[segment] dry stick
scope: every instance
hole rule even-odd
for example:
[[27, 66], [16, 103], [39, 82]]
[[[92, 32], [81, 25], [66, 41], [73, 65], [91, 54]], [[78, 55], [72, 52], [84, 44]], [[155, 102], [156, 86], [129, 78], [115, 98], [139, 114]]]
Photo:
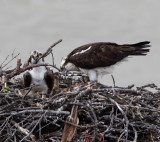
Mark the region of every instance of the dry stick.
[[59, 118], [57, 119], [63, 122], [71, 125], [77, 127], [81, 129], [85, 129], [97, 127], [99, 125], [103, 124], [103, 122], [99, 122], [96, 124], [89, 125], [87, 124], [86, 126], [78, 125], [72, 123], [61, 119]]
[[62, 39], [59, 40], [49, 47], [45, 53], [43, 53], [41, 57], [39, 57], [38, 61], [42, 58], [46, 57], [47, 55], [48, 57], [48, 53], [49, 55], [53, 47], [60, 43], [61, 41], [62, 43]]
[[130, 102], [127, 108], [126, 109], [126, 114], [127, 114], [129, 109], [132, 104], [134, 98], [135, 97], [131, 98]]
[[7, 125], [9, 121], [9, 119], [12, 117], [10, 116], [6, 118], [5, 122], [3, 122], [3, 123], [0, 127], [0, 137], [1, 135], [1, 134], [4, 129]]
[[[141, 95], [142, 92], [140, 91], [130, 89], [120, 88], [105, 88], [103, 89], [93, 89], [92, 92], [107, 92], [114, 93], [114, 91], [117, 91], [121, 93], [130, 93], [134, 95]], [[113, 91], [113, 89], [114, 89], [114, 90]]]
[[43, 129], [51, 124], [53, 124], [57, 126], [58, 127], [62, 127], [56, 123], [53, 122], [55, 121], [51, 122], [53, 121], [49, 122], [45, 125], [37, 130], [35, 133], [39, 133], [38, 132], [43, 130], [41, 129]]
[[[62, 138], [61, 142], [66, 142], [66, 141], [70, 142], [72, 140], [76, 133], [77, 129], [78, 128], [68, 124], [65, 124], [63, 131]], [[77, 115], [78, 111], [78, 106], [74, 105], [73, 105], [71, 110], [71, 114], [67, 117], [66, 121], [69, 122], [73, 123], [78, 125], [79, 123], [79, 119]]]
[[141, 86], [141, 88], [146, 88], [147, 87], [154, 88], [158, 87], [153, 83], [152, 83], [145, 85]]
[[[94, 124], [98, 123], [98, 121], [95, 113], [94, 110], [88, 102], [87, 106], [91, 111], [93, 116], [94, 120], [93, 119]], [[97, 132], [95, 128], [94, 131], [93, 136], [94, 134], [92, 141], [95, 141], [96, 136], [96, 132]]]
[[6, 66], [14, 59], [21, 54], [19, 53], [10, 60], [3, 66], [0, 68], [4, 68]]
[[94, 121], [95, 124], [99, 122], [98, 121], [95, 113], [94, 110], [88, 102], [87, 107], [91, 110], [95, 123]]
[[118, 140], [118, 142], [119, 142], [122, 136], [126, 133], [126, 142], [128, 138], [128, 129], [129, 121], [125, 113], [117, 102], [111, 98], [108, 99], [113, 103], [113, 104], [117, 106], [117, 107], [124, 117], [126, 124], [125, 129], [121, 135], [120, 136]]
[[5, 142], [11, 141], [12, 142], [14, 141], [11, 139], [14, 135], [15, 136], [14, 139], [16, 138], [15, 134], [17, 130], [14, 130], [14, 132], [12, 132], [8, 129], [11, 129], [10, 125], [8, 123], [6, 135], [7, 133], [8, 135], [7, 137], [7, 134], [5, 139], [6, 140], [1, 140]]
[[[11, 122], [17, 129], [18, 127], [18, 130], [22, 133], [26, 135], [29, 135], [29, 130], [22, 127], [17, 123], [15, 121], [11, 120]], [[35, 137], [32, 133], [30, 136], [30, 138], [33, 140], [31, 141], [35, 141]]]
[[15, 70], [9, 74], [7, 74], [7, 78], [8, 80], [15, 76], [16, 76], [26, 71], [27, 70], [31, 69], [35, 67], [44, 66], [51, 66], [53, 65], [46, 64], [42, 64], [30, 65], [32, 66], [28, 65], [30, 66], [25, 66], [22, 68], [20, 68], [21, 63], [20, 65], [21, 59], [18, 59], [17, 62], [17, 66]]
[[12, 53], [12, 59], [14, 55], [14, 53], [16, 48], [15, 47]]
[[132, 129], [133, 129], [135, 134], [134, 141], [132, 142], [137, 142], [138, 135], [136, 130], [131, 124]]
[[26, 138], [30, 136], [39, 123], [41, 123], [41, 121], [45, 115], [47, 113], [45, 112], [40, 118], [33, 128], [30, 132], [31, 133], [27, 133], [29, 134], [23, 138], [20, 142], [24, 141]]
[[15, 115], [20, 115], [26, 113], [43, 113], [55, 115], [61, 114], [65, 115], [69, 115], [71, 113], [67, 111], [60, 111], [46, 110], [22, 110], [24, 111], [14, 112], [8, 113], [4, 113], [0, 114], [0, 116], [10, 115], [14, 116]]
[[[3, 68], [9, 64], [13, 59], [15, 59], [20, 53], [16, 55], [15, 57], [13, 57], [13, 53], [12, 53], [12, 59], [8, 61], [5, 65], [3, 66], [4, 63], [6, 62], [9, 56], [9, 55], [6, 57], [6, 59], [2, 62], [2, 64], [0, 65], [0, 78], [3, 74], [7, 74], [10, 73], [15, 70], [14, 69], [11, 70], [8, 70], [9, 67], [7, 69], [5, 69], [6, 71], [5, 71], [4, 70], [2, 71], [2, 68]], [[14, 52], [14, 51], [13, 51]]]
[[51, 53], [52, 57], [52, 61], [53, 67], [55, 65], [54, 62], [54, 57], [52, 51]]
[[55, 65], [57, 64], [54, 64], [54, 57], [52, 52], [51, 51], [52, 59], [52, 67], [53, 67], [59, 71], [61, 70]]
[[2, 68], [2, 66], [6, 61], [8, 59], [9, 55], [7, 55], [7, 56], [3, 62], [2, 62], [0, 67]]
[[[37, 62], [42, 58], [46, 57], [47, 56], [51, 53], [53, 47], [60, 43], [61, 41], [62, 43], [62, 39], [59, 40], [49, 47], [46, 52], [43, 53], [42, 56], [39, 57], [37, 61]], [[53, 67], [57, 69], [59, 71], [61, 70], [59, 69], [58, 69], [54, 64]]]
[[89, 88], [85, 89], [85, 90], [80, 92], [75, 98], [74, 102], [82, 97], [87, 94], [91, 92], [91, 88]]
[[111, 121], [110, 119], [110, 124], [109, 127], [102, 133], [104, 134], [108, 133], [112, 127], [114, 118], [114, 107], [112, 105], [112, 111], [110, 113], [110, 117]]
[[[89, 93], [90, 91], [91, 93], [91, 88], [88, 88], [83, 91], [79, 92], [79, 91], [73, 94], [72, 95], [76, 96], [74, 95], [78, 94], [75, 98], [74, 102], [75, 102], [83, 96]], [[64, 103], [68, 98], [69, 96], [66, 95], [63, 99], [61, 99]], [[59, 111], [63, 110], [64, 106], [62, 106], [58, 109]], [[53, 101], [56, 103], [58, 102]]]
[[149, 110], [147, 111], [151, 110], [149, 111], [160, 113], [160, 110], [159, 110], [155, 108], [151, 109], [153, 108], [145, 107], [138, 106], [128, 105], [119, 105], [123, 108], [127, 108], [125, 107], [130, 108], [138, 109], [145, 110]]

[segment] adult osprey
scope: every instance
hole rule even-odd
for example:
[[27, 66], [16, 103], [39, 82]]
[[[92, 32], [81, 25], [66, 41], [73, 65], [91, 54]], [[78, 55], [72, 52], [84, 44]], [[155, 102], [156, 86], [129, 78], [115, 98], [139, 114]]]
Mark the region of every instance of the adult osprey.
[[75, 49], [64, 59], [62, 59], [61, 65], [61, 69], [65, 69], [69, 71], [80, 71], [87, 74], [89, 77], [91, 82], [92, 81], [97, 81], [98, 76], [101, 74], [101, 75], [108, 74], [112, 72], [115, 65], [120, 62], [125, 60], [128, 56], [141, 55], [146, 55], [148, 51], [150, 50], [145, 48], [150, 47], [149, 43], [151, 42], [147, 41], [143, 41], [145, 42], [141, 42], [134, 44], [127, 44], [119, 45], [115, 43], [105, 42], [92, 43], [85, 45], [79, 47]]
[[[37, 86], [33, 87], [30, 93], [30, 94], [34, 94], [38, 92], [41, 92], [43, 94], [50, 93], [52, 90], [54, 83], [54, 77], [53, 72], [46, 67], [44, 66], [38, 66], [40, 67], [36, 67], [31, 70], [26, 72], [23, 76], [24, 82], [25, 87], [30, 87], [32, 83], [33, 84]], [[40, 64], [44, 63], [44, 59], [43, 58], [38, 61], [38, 58], [43, 54], [36, 50], [32, 52], [30, 57], [29, 59], [29, 63], [32, 64]]]

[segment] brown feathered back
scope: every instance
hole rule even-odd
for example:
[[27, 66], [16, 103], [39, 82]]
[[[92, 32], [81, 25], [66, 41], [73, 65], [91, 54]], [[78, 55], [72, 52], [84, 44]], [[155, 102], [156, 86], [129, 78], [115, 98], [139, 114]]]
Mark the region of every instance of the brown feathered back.
[[72, 51], [68, 56], [65, 63], [66, 65], [69, 61], [78, 67], [88, 69], [92, 69], [98, 67], [104, 67], [113, 65], [126, 57], [130, 55], [146, 55], [149, 50], [150, 49], [145, 49], [151, 46], [149, 44], [150, 42], [148, 41], [143, 41], [145, 42], [141, 42], [134, 44], [129, 44], [119, 45], [115, 43], [104, 42], [92, 43], [79, 47]]

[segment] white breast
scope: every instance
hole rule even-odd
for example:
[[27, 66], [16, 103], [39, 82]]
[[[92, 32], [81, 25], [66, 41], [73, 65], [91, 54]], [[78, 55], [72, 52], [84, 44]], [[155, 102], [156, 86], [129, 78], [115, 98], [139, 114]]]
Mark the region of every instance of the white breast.
[[73, 64], [69, 62], [69, 64], [68, 62], [65, 66], [65, 69], [69, 71], [79, 71], [79, 69]]
[[111, 66], [105, 67], [99, 67], [92, 69], [87, 69], [79, 68], [81, 72], [82, 72], [88, 75], [91, 81], [97, 81], [98, 80], [98, 76], [102, 76], [106, 74], [111, 74], [114, 70], [115, 66], [120, 64], [121, 62], [129, 60], [127, 59], [129, 58], [124, 58], [122, 61], [118, 62], [115, 64]]
[[32, 90], [32, 91], [37, 92], [42, 92], [46, 93], [47, 91], [47, 86], [44, 79], [44, 75], [46, 71], [46, 68], [42, 66], [40, 67], [33, 68], [31, 71], [28, 72], [30, 73], [32, 77], [32, 82], [30, 83], [38, 86], [36, 88], [35, 86]]
[[114, 69], [114, 66], [109, 66], [111, 67], [100, 67], [92, 69], [84, 69], [80, 68], [81, 72], [82, 72], [88, 75], [91, 81], [97, 81], [98, 80], [98, 76], [102, 76], [103, 75], [112, 73]]

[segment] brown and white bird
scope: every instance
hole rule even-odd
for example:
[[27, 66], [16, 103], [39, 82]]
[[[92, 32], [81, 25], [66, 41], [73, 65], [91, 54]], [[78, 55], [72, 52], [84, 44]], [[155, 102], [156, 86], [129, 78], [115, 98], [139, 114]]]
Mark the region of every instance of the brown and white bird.
[[[28, 71], [23, 75], [24, 83], [25, 87], [30, 87], [31, 85], [35, 85], [35, 87], [33, 87], [30, 93], [30, 94], [34, 94], [38, 92], [43, 94], [47, 94], [51, 92], [54, 84], [54, 76], [52, 71], [50, 70], [45, 66], [38, 66], [40, 67], [36, 67]], [[29, 59], [29, 63], [33, 65], [34, 64], [42, 64], [44, 63], [44, 59], [43, 58], [38, 61], [38, 58], [43, 54], [36, 50], [32, 52], [30, 57]]]
[[150, 47], [149, 43], [151, 43], [148, 41], [143, 41], [145, 42], [141, 42], [134, 44], [127, 44], [119, 45], [115, 43], [105, 42], [92, 43], [81, 46], [73, 50], [66, 58], [62, 59], [61, 65], [61, 69], [65, 69], [69, 71], [79, 71], [88, 75], [90, 79], [90, 81], [97, 81], [99, 75], [109, 74], [112, 73], [113, 70], [115, 65], [121, 62], [126, 60], [128, 56], [133, 56], [140, 55], [145, 56], [149, 51], [148, 47]]

